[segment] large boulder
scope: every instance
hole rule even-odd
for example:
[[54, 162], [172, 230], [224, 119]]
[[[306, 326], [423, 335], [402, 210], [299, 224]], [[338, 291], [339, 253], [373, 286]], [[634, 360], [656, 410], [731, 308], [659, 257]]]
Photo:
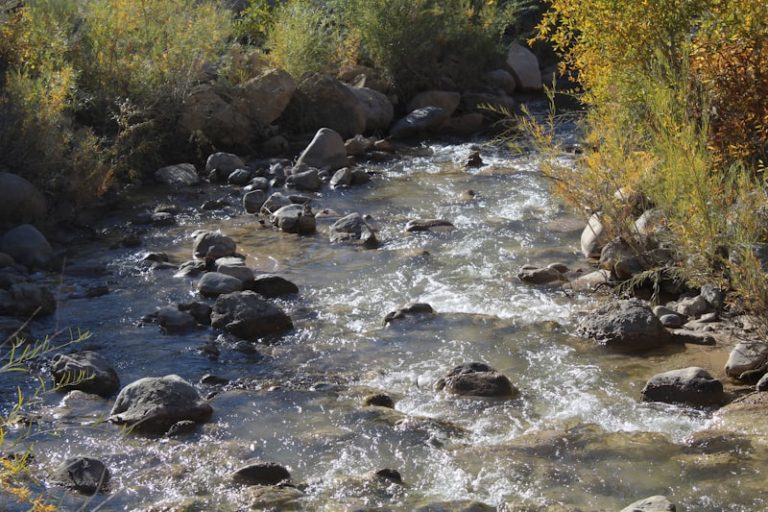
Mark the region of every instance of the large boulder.
[[254, 341], [262, 337], [273, 335], [277, 335], [292, 329], [293, 325], [290, 318], [281, 309], [265, 300], [257, 293], [250, 291], [243, 291], [219, 296], [213, 308], [211, 319], [212, 327], [223, 328], [228, 332], [242, 339]]
[[633, 503], [620, 511], [623, 512], [676, 512], [676, 508], [674, 504], [669, 501], [665, 496], [654, 496], [652, 497], [646, 498]]
[[55, 384], [59, 390], [64, 391], [78, 390], [88, 393], [108, 397], [119, 390], [119, 379], [116, 371], [102, 356], [95, 352], [89, 351], [83, 351], [78, 353], [66, 354], [59, 354], [54, 358], [51, 372]]
[[201, 134], [216, 147], [238, 147], [248, 145], [254, 134], [251, 128], [251, 123], [245, 111], [232, 104], [230, 95], [211, 84], [200, 84], [192, 89], [189, 95], [185, 100], [179, 122], [179, 128], [182, 134], [187, 135]]
[[374, 248], [378, 246], [378, 241], [375, 234], [375, 230], [367, 223], [359, 213], [353, 213], [336, 221], [330, 228], [330, 242], [350, 242], [361, 245], [367, 248]]
[[295, 81], [287, 71], [275, 69], [270, 69], [238, 86], [238, 96], [233, 103], [236, 107], [240, 107], [247, 116], [256, 130], [263, 129], [267, 127], [280, 117], [292, 98], [297, 86]]
[[482, 363], [465, 363], [454, 368], [437, 382], [435, 386], [437, 390], [444, 390], [449, 393], [464, 396], [503, 398], [511, 399], [518, 396], [519, 392], [512, 384], [507, 377], [499, 373], [491, 367]]
[[286, 178], [286, 186], [305, 192], [317, 192], [321, 190], [323, 182], [317, 169], [308, 169], [308, 170], [297, 172]]
[[271, 194], [263, 204], [260, 211], [263, 215], [270, 215], [276, 212], [281, 208], [293, 204], [289, 197], [279, 192], [275, 192]]
[[193, 243], [193, 257], [200, 259], [216, 259], [229, 256], [234, 256], [236, 251], [236, 244], [234, 240], [227, 236], [219, 232], [203, 232], [198, 234]]
[[304, 75], [283, 116], [283, 120], [290, 126], [300, 131], [315, 131], [325, 127], [335, 130], [345, 139], [364, 132], [366, 128], [366, 114], [363, 106], [358, 97], [343, 84], [330, 76], [317, 73]]
[[173, 187], [180, 187], [196, 185], [200, 181], [195, 168], [194, 164], [188, 163], [183, 163], [163, 167], [157, 170], [154, 175], [157, 181]]
[[267, 197], [265, 191], [260, 189], [247, 192], [243, 197], [243, 206], [246, 212], [255, 214], [259, 212], [266, 201]]
[[408, 104], [405, 110], [409, 113], [419, 109], [432, 106], [441, 108], [446, 112], [449, 118], [455, 112], [459, 105], [461, 100], [461, 94], [457, 92], [434, 90], [419, 92]]
[[130, 427], [133, 431], [150, 434], [164, 434], [176, 423], [182, 421], [207, 422], [210, 418], [213, 411], [210, 405], [200, 397], [196, 389], [188, 382], [176, 375], [168, 375], [163, 377], [149, 377], [140, 379], [130, 384], [121, 390], [111, 411], [109, 421]]
[[85, 457], [74, 457], [66, 460], [59, 466], [55, 470], [53, 474], [54, 481], [59, 484], [85, 494], [91, 495], [107, 487], [111, 476], [109, 471], [105, 464], [96, 459]]
[[394, 109], [392, 103], [386, 95], [376, 90], [365, 87], [355, 87], [349, 86], [349, 88], [358, 99], [362, 105], [366, 121], [366, 131], [371, 133], [378, 132], [385, 132], [389, 127], [394, 117]]
[[730, 354], [724, 370], [728, 376], [737, 379], [748, 379], [750, 372], [758, 372], [768, 364], [768, 344], [758, 341], [744, 341], [737, 344]]
[[0, 251], [9, 255], [17, 262], [32, 268], [47, 268], [51, 265], [53, 258], [53, 249], [43, 234], [36, 228], [29, 224], [23, 224], [12, 229], [4, 234], [0, 239]]
[[414, 137], [426, 133], [438, 131], [446, 122], [450, 117], [450, 113], [441, 107], [429, 106], [412, 111], [405, 117], [396, 122], [390, 131], [390, 135], [394, 138], [403, 138]]
[[517, 89], [523, 91], [538, 91], [542, 89], [542, 77], [537, 57], [527, 48], [514, 41], [510, 46], [507, 52], [505, 63], [508, 69], [516, 80]]
[[691, 367], [683, 369], [674, 370], [655, 375], [647, 383], [642, 392], [643, 401], [650, 401], [670, 403], [680, 403], [698, 406], [716, 405], [723, 401], [723, 386], [721, 382], [713, 377], [704, 369], [696, 367]]
[[213, 174], [218, 181], [224, 181], [236, 170], [244, 168], [245, 164], [241, 158], [232, 153], [220, 152], [210, 154], [206, 161], [205, 172], [209, 175]]
[[611, 301], [586, 315], [580, 320], [577, 330], [579, 335], [593, 339], [602, 345], [624, 351], [641, 351], [660, 347], [670, 342], [672, 337], [647, 305], [636, 299]]
[[46, 203], [45, 198], [39, 190], [27, 180], [17, 175], [6, 172], [0, 172], [0, 228], [42, 220], [46, 214]]
[[307, 205], [293, 204], [280, 208], [271, 215], [270, 219], [273, 225], [283, 231], [288, 233], [305, 234], [311, 234], [315, 232], [316, 228], [316, 218], [306, 206]]
[[198, 292], [205, 297], [213, 297], [242, 290], [242, 281], [236, 277], [218, 272], [210, 272], [203, 275], [197, 285]]
[[301, 154], [298, 159], [296, 165], [298, 167], [303, 165], [320, 169], [326, 169], [330, 171], [334, 171], [345, 166], [347, 161], [347, 155], [344, 141], [340, 134], [333, 130], [328, 128], [320, 128], [310, 143]]
[[606, 238], [605, 229], [598, 214], [593, 214], [588, 221], [587, 225], [584, 229], [581, 236], [581, 250], [583, 255], [588, 258], [599, 258], [601, 254], [601, 250]]

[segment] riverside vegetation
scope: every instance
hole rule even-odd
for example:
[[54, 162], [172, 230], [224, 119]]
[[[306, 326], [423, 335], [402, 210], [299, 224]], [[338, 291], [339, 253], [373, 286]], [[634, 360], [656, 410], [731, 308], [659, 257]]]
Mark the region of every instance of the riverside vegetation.
[[[768, 352], [763, 318], [768, 306], [768, 193], [764, 177], [768, 155], [768, 7], [764, 2], [713, 0], [547, 0], [540, 2], [481, 0], [309, 0], [226, 2], [191, 0], [0, 0], [0, 228], [0, 327], [12, 354], [0, 376], [23, 365], [54, 380], [54, 391], [71, 392], [56, 408], [40, 399], [40, 423], [71, 428], [81, 448], [144, 435], [174, 476], [159, 483], [131, 465], [148, 452], [131, 441], [106, 457], [131, 467], [126, 477], [94, 457], [64, 457], [35, 416], [22, 416], [23, 393], [0, 427], [0, 500], [22, 511], [146, 506], [148, 510], [333, 508], [339, 498], [354, 511], [369, 505], [415, 509], [451, 487], [452, 503], [431, 503], [421, 510], [492, 510], [491, 506], [461, 500], [478, 497], [508, 511], [615, 507], [656, 492], [678, 493], [682, 504], [712, 510], [750, 510], [762, 497], [716, 489], [721, 473], [752, 475], [766, 448], [753, 418], [764, 411]], [[612, 382], [627, 375], [648, 380], [638, 399], [680, 408], [654, 409], [621, 402], [633, 387], [589, 387], [584, 416], [556, 399], [576, 420], [546, 406], [547, 385], [578, 394], [582, 357], [595, 357], [563, 329], [622, 355]], [[79, 300], [96, 301], [91, 313], [129, 350], [111, 347], [132, 382], [124, 386], [98, 343], [81, 350], [32, 342], [23, 320], [47, 330]], [[239, 397], [252, 395], [269, 420], [274, 396], [308, 413], [277, 412], [285, 430], [286, 415], [321, 432], [290, 432], [282, 449], [243, 447], [243, 417], [261, 421]], [[140, 319], [145, 332], [154, 324], [168, 342], [137, 344], [132, 326], [115, 325], [110, 294], [113, 284], [146, 308], [146, 286], [168, 302]], [[357, 480], [335, 474], [358, 470], [324, 460], [339, 446], [347, 463], [369, 447], [369, 430], [388, 427], [372, 435], [385, 447], [394, 435], [393, 457], [379, 459], [418, 473], [410, 490], [396, 469], [380, 469]], [[664, 475], [687, 474], [683, 485], [649, 485], [635, 469], [621, 466], [617, 483], [600, 480], [633, 442], [644, 453], [675, 453], [669, 465], [641, 458]], [[487, 140], [512, 123], [515, 144], [532, 146], [538, 176], [526, 175], [520, 162], [488, 146], [412, 147], [431, 138]], [[531, 288], [509, 322], [487, 295], [519, 284], [487, 283], [477, 275], [504, 275], [510, 251], [528, 258], [517, 277]], [[588, 220], [578, 258], [558, 245], [572, 243], [568, 212], [525, 202], [539, 196], [539, 171], [557, 195]], [[250, 459], [233, 469], [232, 455], [273, 456], [288, 446], [303, 446], [328, 471], [317, 475], [305, 461], [297, 462], [301, 483], [280, 463]], [[572, 325], [549, 325], [542, 310], [558, 316], [604, 286], [627, 298], [597, 308]], [[432, 297], [446, 314], [421, 301], [396, 308], [374, 330], [355, 291], [356, 281], [387, 308], [396, 297]], [[565, 86], [581, 107], [567, 144], [555, 92], [546, 113], [543, 84]], [[555, 377], [516, 382], [479, 359], [499, 362], [509, 376], [530, 373], [551, 350]], [[138, 246], [175, 243], [195, 226], [192, 260]], [[121, 274], [107, 284], [89, 281], [109, 273], [83, 252], [115, 258]], [[482, 420], [466, 422], [443, 396], [467, 396]], [[445, 456], [457, 473], [435, 483], [413, 456], [441, 468]], [[41, 453], [41, 462], [11, 451], [10, 440], [34, 451], [35, 434], [53, 453]], [[403, 288], [399, 294], [358, 269], [372, 257], [383, 276]], [[532, 239], [564, 260], [548, 265], [518, 238]], [[666, 498], [655, 496], [624, 510], [675, 510]], [[435, 176], [412, 172], [426, 153], [439, 162]], [[520, 219], [485, 215], [484, 206], [526, 212]], [[332, 344], [338, 338], [369, 351], [350, 355]], [[398, 367], [418, 356], [406, 371], [372, 365], [367, 354]], [[459, 245], [494, 252], [480, 264]], [[411, 336], [428, 340], [424, 347], [398, 352]], [[303, 346], [343, 362], [320, 364]], [[336, 267], [335, 257], [349, 262], [350, 285]], [[269, 260], [302, 285], [268, 272]], [[465, 305], [444, 290], [472, 290]], [[506, 199], [503, 190], [522, 175], [527, 179]], [[204, 374], [202, 360], [233, 378]], [[163, 451], [157, 436], [180, 448], [181, 455]], [[472, 189], [456, 191], [461, 182], [490, 188], [485, 194]], [[208, 462], [196, 472], [182, 466], [202, 457]], [[32, 437], [18, 433], [18, 418], [29, 422]], [[136, 375], [145, 364], [165, 377]], [[425, 203], [400, 207], [400, 196]], [[574, 492], [570, 478], [585, 485], [585, 493]], [[32, 362], [55, 351], [56, 357], [39, 365]], [[63, 284], [71, 275], [78, 281], [74, 291]], [[508, 476], [525, 474], [530, 488]], [[550, 465], [568, 464], [573, 477]], [[478, 455], [497, 467], [476, 466]], [[433, 212], [458, 214], [451, 221]], [[148, 505], [170, 491], [174, 497]], [[570, 421], [552, 426], [551, 416]], [[139, 276], [122, 274], [128, 264]], [[583, 473], [597, 459], [593, 476]]]

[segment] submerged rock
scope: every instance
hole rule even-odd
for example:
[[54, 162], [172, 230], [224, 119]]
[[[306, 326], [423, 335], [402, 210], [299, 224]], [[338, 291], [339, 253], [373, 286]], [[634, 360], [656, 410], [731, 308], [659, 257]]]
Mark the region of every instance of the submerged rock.
[[[52, 315], [56, 309], [56, 300], [52, 292], [46, 286], [30, 283], [20, 282], [11, 285], [7, 292], [9, 300], [9, 313], [21, 318], [28, 319], [34, 317], [42, 317]], [[0, 309], [4, 309], [1, 305]]]
[[211, 317], [213, 327], [224, 329], [228, 332], [242, 339], [249, 340], [256, 340], [264, 336], [277, 335], [292, 329], [293, 325], [289, 317], [278, 307], [266, 301], [258, 294], [251, 291], [245, 291], [222, 295], [216, 300]]
[[671, 403], [682, 403], [697, 406], [715, 405], [721, 403], [724, 399], [722, 382], [712, 377], [704, 368], [691, 367], [683, 369], [670, 371], [655, 375], [648, 382], [642, 391], [643, 400]]
[[378, 241], [375, 234], [375, 230], [369, 225], [359, 213], [353, 213], [336, 221], [330, 228], [330, 242], [350, 242], [359, 244], [367, 248], [374, 248], [378, 246]]
[[437, 390], [444, 390], [449, 393], [462, 396], [479, 397], [506, 398], [510, 399], [515, 398], [519, 395], [519, 391], [514, 387], [507, 377], [499, 373], [491, 367], [482, 363], [465, 363], [454, 368], [437, 382], [435, 386]]
[[275, 274], [260, 274], [254, 276], [252, 280], [248, 285], [248, 289], [268, 298], [282, 297], [296, 294], [300, 291], [297, 286], [292, 282]]
[[273, 486], [290, 481], [291, 476], [289, 471], [284, 467], [276, 463], [254, 460], [247, 463], [235, 471], [232, 476], [232, 480], [237, 483], [245, 485], [258, 485]]
[[148, 377], [140, 379], [128, 385], [120, 392], [110, 413], [109, 422], [127, 426], [134, 431], [149, 434], [164, 434], [176, 423], [186, 420], [202, 423], [209, 420], [213, 411], [210, 405], [202, 399], [192, 385], [177, 375], [169, 375], [162, 377]]
[[529, 266], [523, 266], [517, 274], [518, 278], [525, 283], [537, 285], [554, 284], [559, 284], [567, 280], [566, 279], [562, 272], [555, 268], [545, 267], [546, 268], [541, 268]]
[[171, 306], [167, 306], [159, 309], [156, 313], [156, 321], [164, 333], [169, 334], [175, 334], [187, 332], [195, 328], [197, 323], [195, 318], [190, 314]]
[[216, 297], [220, 295], [226, 294], [242, 290], [242, 281], [235, 277], [223, 273], [215, 272], [210, 272], [203, 275], [197, 285], [198, 292], [205, 297]]
[[229, 256], [234, 256], [236, 251], [236, 244], [234, 240], [220, 232], [202, 232], [195, 238], [193, 246], [193, 257], [200, 259], [216, 259]]
[[316, 227], [316, 220], [310, 209], [306, 205], [296, 204], [293, 204], [283, 207], [274, 212], [271, 216], [271, 223], [282, 231], [289, 233], [294, 233], [302, 235], [315, 233]]
[[364, 406], [375, 406], [389, 408], [394, 408], [395, 402], [390, 396], [383, 393], [378, 393], [366, 396], [363, 401]]
[[207, 174], [213, 173], [219, 181], [223, 181], [232, 173], [236, 170], [244, 168], [246, 166], [242, 159], [235, 154], [222, 152], [218, 152], [210, 155], [206, 162], [205, 170]]
[[652, 497], [640, 500], [622, 509], [621, 512], [676, 512], [676, 506], [669, 501], [665, 496], [654, 496]]
[[455, 226], [449, 221], [442, 219], [412, 219], [406, 224], [405, 231], [410, 233], [415, 232], [429, 231], [434, 229], [449, 230], [455, 229]]
[[384, 319], [384, 324], [386, 325], [393, 321], [408, 318], [406, 317], [425, 315], [432, 316], [436, 314], [435, 310], [428, 303], [410, 303], [394, 311], [387, 314]]
[[653, 313], [651, 309], [641, 301], [636, 299], [616, 301], [606, 304], [587, 314], [580, 321], [576, 332], [581, 336], [593, 339], [602, 345], [625, 351], [641, 351], [659, 347], [669, 343], [672, 337]]
[[434, 106], [430, 106], [414, 110], [405, 117], [396, 122], [390, 130], [390, 135], [394, 138], [404, 138], [417, 136], [425, 132], [437, 131], [450, 117], [451, 113], [442, 108]]
[[93, 494], [106, 488], [110, 479], [110, 473], [106, 466], [100, 461], [96, 459], [87, 457], [75, 457], [68, 459], [55, 470], [54, 475], [54, 479], [60, 484], [73, 489], [84, 494]]
[[119, 389], [119, 379], [117, 373], [107, 360], [97, 353], [89, 350], [70, 354], [60, 354], [54, 357], [51, 372], [56, 386], [62, 391], [80, 390], [86, 393], [94, 394], [104, 397], [109, 397]]

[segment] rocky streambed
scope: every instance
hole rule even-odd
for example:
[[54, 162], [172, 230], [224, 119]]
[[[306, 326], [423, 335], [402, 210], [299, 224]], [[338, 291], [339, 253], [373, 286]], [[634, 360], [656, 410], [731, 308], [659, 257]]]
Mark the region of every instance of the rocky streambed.
[[[10, 298], [26, 297], [31, 309], [53, 296], [56, 307], [28, 327], [36, 334], [83, 328], [93, 336], [33, 372], [60, 383], [63, 390], [45, 394], [24, 425], [11, 430], [5, 454], [33, 446], [30, 485], [65, 510], [323, 510], [521, 511], [536, 510], [674, 510], [663, 494], [682, 511], [748, 511], [764, 509], [765, 431], [758, 421], [766, 399], [725, 375], [726, 359], [739, 340], [755, 339], [744, 319], [710, 318], [691, 331], [674, 330], [660, 319], [679, 310], [653, 312], [643, 303], [611, 301], [604, 315], [583, 316], [602, 301], [579, 279], [594, 270], [578, 249], [584, 224], [551, 198], [533, 157], [512, 156], [497, 149], [467, 145], [436, 144], [398, 148], [396, 157], [371, 142], [372, 159], [363, 172], [323, 173], [305, 152], [305, 166], [287, 173], [273, 166], [238, 177], [239, 163], [222, 154], [209, 172], [215, 184], [199, 183], [195, 167], [167, 169], [158, 177], [172, 185], [142, 188], [92, 223], [97, 231], [87, 240], [64, 232], [66, 262], [61, 273], [28, 273], [5, 289]], [[746, 343], [741, 366], [729, 363], [730, 373], [759, 366], [762, 345]], [[2, 376], [4, 403], [11, 406], [18, 377]], [[75, 383], [84, 369], [96, 377]], [[670, 375], [657, 374], [692, 367], [703, 368]], [[14, 511], [14, 501], [3, 497], [3, 508]]]

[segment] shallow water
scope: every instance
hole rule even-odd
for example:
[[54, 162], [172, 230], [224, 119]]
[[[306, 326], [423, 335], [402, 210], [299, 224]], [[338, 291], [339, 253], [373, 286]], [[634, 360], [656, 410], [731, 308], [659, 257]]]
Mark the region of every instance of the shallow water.
[[[77, 249], [74, 260], [106, 263], [110, 274], [93, 278], [64, 276], [57, 286], [62, 300], [56, 317], [37, 329], [76, 326], [94, 333], [84, 345], [97, 349], [115, 365], [124, 385], [142, 377], [175, 373], [196, 384], [207, 372], [230, 379], [233, 384], [213, 397], [214, 419], [188, 438], [150, 439], [129, 435], [103, 421], [113, 402], [105, 400], [61, 402], [61, 395], [46, 395], [37, 425], [44, 431], [34, 435], [36, 476], [42, 477], [66, 457], [86, 454], [106, 462], [113, 474], [110, 492], [88, 499], [51, 486], [45, 490], [67, 510], [136, 510], [157, 503], [193, 503], [188, 510], [239, 510], [249, 505], [249, 492], [228, 483], [228, 474], [244, 460], [254, 457], [287, 465], [303, 494], [296, 502], [276, 509], [343, 511], [370, 505], [406, 511], [431, 502], [477, 500], [495, 506], [525, 500], [540, 504], [560, 502], [590, 510], [618, 510], [634, 500], [665, 493], [685, 511], [744, 511], [764, 509], [764, 450], [758, 446], [713, 453], [690, 448], [685, 439], [711, 426], [711, 412], [639, 402], [640, 389], [648, 378], [687, 356], [714, 362], [718, 356], [702, 346], [689, 349], [695, 354], [661, 353], [631, 357], [608, 354], [570, 335], [576, 313], [591, 306], [595, 299], [524, 285], [514, 276], [521, 265], [558, 262], [588, 268], [576, 252], [581, 225], [551, 197], [533, 159], [488, 150], [482, 155], [489, 165], [473, 172], [461, 168], [471, 146], [433, 145], [397, 163], [375, 167], [381, 172], [370, 185], [346, 191], [325, 191], [315, 199], [315, 210], [330, 208], [342, 215], [355, 211], [373, 216], [384, 245], [375, 251], [328, 243], [327, 228], [336, 218], [319, 220], [317, 236], [297, 237], [262, 227], [253, 216], [219, 213], [204, 217], [187, 212], [177, 226], [148, 232], [141, 249], [108, 249], [101, 243]], [[166, 337], [153, 325], [139, 326], [141, 317], [163, 305], [196, 299], [194, 279], [174, 278], [171, 271], [142, 271], [137, 262], [147, 250], [167, 252], [177, 264], [191, 257], [191, 233], [199, 229], [220, 229], [237, 240], [238, 249], [255, 269], [280, 273], [300, 286], [299, 298], [277, 301], [293, 318], [296, 330], [273, 345], [257, 347], [262, 356], [240, 352], [224, 342], [219, 359], [210, 359], [198, 349], [218, 335], [211, 330]], [[523, 394], [509, 402], [453, 398], [433, 390], [434, 382], [456, 364], [483, 361], [509, 376]], [[429, 302], [439, 313], [435, 318], [383, 326], [383, 315], [410, 301]], [[446, 218], [458, 228], [451, 232], [405, 234], [404, 225], [411, 218]], [[386, 392], [396, 400], [396, 411], [361, 407], [362, 398], [370, 392]], [[365, 476], [383, 467], [399, 470], [406, 486], [387, 485]], [[106, 282], [112, 292], [94, 299], [66, 298], [75, 291]], [[200, 196], [188, 193], [178, 203], [200, 205]], [[159, 194], [141, 198], [150, 206], [169, 199]], [[477, 191], [475, 199], [463, 200], [463, 190]], [[204, 396], [216, 388], [197, 385]], [[217, 194], [238, 194], [224, 187]]]

